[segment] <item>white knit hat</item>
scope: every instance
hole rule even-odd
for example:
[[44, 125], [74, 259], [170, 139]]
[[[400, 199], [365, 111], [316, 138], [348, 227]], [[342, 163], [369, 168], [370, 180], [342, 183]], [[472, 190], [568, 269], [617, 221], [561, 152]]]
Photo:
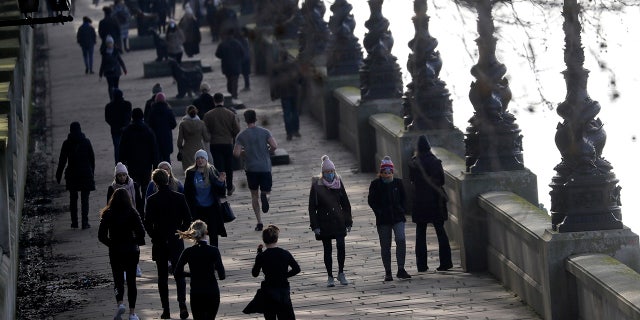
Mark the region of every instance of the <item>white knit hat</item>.
[[124, 173], [128, 175], [128, 171], [126, 166], [123, 163], [119, 162], [118, 162], [115, 167], [115, 171], [114, 176], [118, 174], [119, 173]]

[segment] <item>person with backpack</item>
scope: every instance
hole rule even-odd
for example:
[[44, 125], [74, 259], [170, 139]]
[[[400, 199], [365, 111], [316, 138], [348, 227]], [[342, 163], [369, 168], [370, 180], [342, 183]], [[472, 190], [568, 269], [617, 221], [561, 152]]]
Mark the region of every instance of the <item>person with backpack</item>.
[[116, 164], [119, 159], [119, 147], [122, 133], [124, 129], [131, 121], [132, 105], [129, 101], [125, 100], [123, 93], [120, 89], [115, 88], [113, 93], [114, 99], [105, 105], [105, 121], [109, 124], [114, 148], [114, 160]]

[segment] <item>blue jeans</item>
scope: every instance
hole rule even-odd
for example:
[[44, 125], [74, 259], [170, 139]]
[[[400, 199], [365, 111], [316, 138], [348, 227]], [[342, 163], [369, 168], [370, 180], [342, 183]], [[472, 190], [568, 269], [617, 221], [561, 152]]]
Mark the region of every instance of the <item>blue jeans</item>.
[[93, 72], [93, 59], [94, 47], [92, 46], [90, 47], [82, 47], [83, 61], [84, 59], [85, 68], [89, 71]]
[[392, 225], [378, 225], [377, 229], [379, 237], [381, 250], [381, 256], [384, 268], [386, 273], [391, 273], [391, 243], [392, 231], [395, 236], [396, 250], [396, 257], [398, 268], [398, 270], [403, 270], [405, 265], [406, 250], [405, 227], [405, 222], [399, 222]]
[[299, 132], [299, 117], [297, 103], [297, 97], [281, 97], [281, 103], [282, 107], [286, 133], [287, 135], [291, 135]]

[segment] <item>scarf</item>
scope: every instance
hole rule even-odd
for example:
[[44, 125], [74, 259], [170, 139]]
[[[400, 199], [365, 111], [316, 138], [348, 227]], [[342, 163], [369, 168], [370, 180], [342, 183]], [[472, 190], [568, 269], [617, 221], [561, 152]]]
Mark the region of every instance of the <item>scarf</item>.
[[114, 191], [120, 188], [124, 188], [129, 194], [132, 202], [132, 205], [135, 209], [136, 205], [135, 192], [134, 182], [129, 176], [126, 184], [118, 184], [115, 178], [111, 185], [113, 187]]
[[181, 119], [186, 120], [200, 120], [199, 116], [197, 114], [193, 117], [191, 117], [191, 116], [187, 114], [188, 115], [186, 115]]
[[336, 174], [336, 176], [331, 183], [326, 180], [327, 179], [321, 178], [323, 185], [331, 189], [339, 189], [341, 188], [341, 184], [340, 179]]

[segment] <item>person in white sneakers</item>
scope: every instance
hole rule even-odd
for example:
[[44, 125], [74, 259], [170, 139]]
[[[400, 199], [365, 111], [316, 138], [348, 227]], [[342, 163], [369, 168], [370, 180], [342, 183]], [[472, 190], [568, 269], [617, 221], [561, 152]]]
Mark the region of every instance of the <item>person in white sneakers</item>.
[[[124, 272], [134, 274], [139, 260], [140, 251], [139, 246], [145, 244], [145, 229], [139, 214], [133, 205], [127, 189], [121, 188], [115, 190], [107, 206], [100, 211], [101, 218], [98, 233], [98, 240], [109, 248], [109, 258], [114, 280], [116, 301], [118, 306], [113, 320], [121, 320], [126, 310], [123, 302], [124, 292]], [[135, 310], [137, 296], [136, 277], [128, 277], [126, 281], [130, 315], [129, 320], [138, 320]]]
[[335, 239], [336, 243], [338, 266], [338, 281], [343, 285], [348, 285], [349, 283], [344, 273], [345, 253], [345, 238], [353, 223], [350, 203], [343, 184], [341, 177], [336, 174], [334, 164], [327, 155], [321, 157], [322, 163], [322, 172], [321, 176], [313, 177], [309, 197], [309, 206], [310, 227], [315, 234], [316, 240], [321, 240], [323, 244], [324, 254], [324, 262], [328, 276], [327, 287], [334, 287], [335, 285], [332, 270], [332, 239]]

